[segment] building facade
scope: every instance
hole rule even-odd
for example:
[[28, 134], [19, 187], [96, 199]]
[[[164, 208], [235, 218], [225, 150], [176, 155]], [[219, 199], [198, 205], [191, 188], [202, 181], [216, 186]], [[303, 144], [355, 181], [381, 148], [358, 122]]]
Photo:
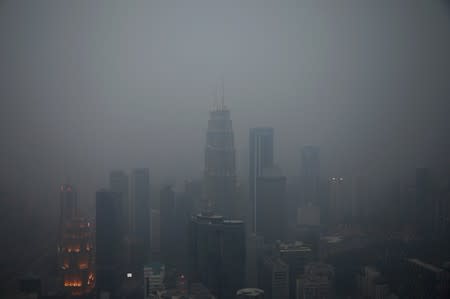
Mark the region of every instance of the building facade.
[[236, 167], [234, 141], [234, 135], [230, 115], [230, 111], [222, 104], [210, 112], [210, 118], [208, 122], [208, 127], [206, 135], [205, 160], [204, 178], [205, 182], [205, 192], [202, 207], [202, 212], [213, 212], [222, 215], [226, 218], [232, 218], [235, 213], [236, 195]]
[[196, 215], [191, 221], [189, 231], [189, 259], [190, 263], [189, 272], [189, 279], [193, 282], [200, 282], [206, 286], [213, 294], [222, 299], [235, 299], [236, 291], [244, 287], [245, 273], [245, 229], [242, 221], [234, 220], [224, 220], [223, 216], [206, 215]]
[[274, 132], [273, 128], [263, 127], [259, 127], [250, 129], [249, 140], [249, 193], [251, 209], [252, 232], [256, 232], [257, 206], [257, 198], [260, 192], [257, 188], [257, 178], [262, 175], [264, 169], [273, 167], [274, 159]]

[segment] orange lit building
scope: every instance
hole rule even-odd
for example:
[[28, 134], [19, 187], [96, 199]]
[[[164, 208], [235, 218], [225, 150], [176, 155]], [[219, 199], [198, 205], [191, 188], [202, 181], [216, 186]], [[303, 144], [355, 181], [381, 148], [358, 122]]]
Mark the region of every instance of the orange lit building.
[[95, 284], [94, 257], [95, 257], [93, 243], [94, 241], [92, 225], [84, 219], [78, 216], [77, 205], [77, 198], [76, 193], [72, 186], [68, 185], [62, 185], [60, 194], [61, 208], [58, 249], [58, 266], [64, 289], [73, 296], [81, 296], [90, 293], [94, 288]]
[[94, 259], [93, 236], [90, 223], [81, 218], [74, 218], [69, 221], [65, 222], [58, 250], [58, 259], [59, 269], [63, 280], [64, 288], [70, 292], [74, 296], [84, 295], [92, 291], [95, 285]]

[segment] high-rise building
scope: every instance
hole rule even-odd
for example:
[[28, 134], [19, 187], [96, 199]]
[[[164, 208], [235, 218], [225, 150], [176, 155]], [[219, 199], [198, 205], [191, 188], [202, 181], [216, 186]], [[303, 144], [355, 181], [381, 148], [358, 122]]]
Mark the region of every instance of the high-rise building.
[[305, 245], [300, 242], [296, 242], [292, 243], [278, 243], [278, 254], [282, 261], [286, 263], [289, 267], [289, 293], [291, 299], [295, 299], [296, 287], [296, 280], [304, 271], [305, 265], [311, 262], [314, 257], [314, 253], [310, 247]]
[[134, 253], [133, 255], [135, 259], [132, 263], [134, 264], [137, 270], [142, 269], [145, 263], [149, 261], [151, 250], [150, 245], [151, 231], [150, 233], [151, 221], [150, 216], [151, 212], [149, 182], [149, 172], [147, 168], [140, 168], [132, 170], [131, 181], [131, 186], [130, 190], [133, 210], [132, 227], [133, 231]]
[[262, 175], [264, 169], [271, 168], [273, 167], [274, 159], [274, 132], [273, 128], [266, 127], [250, 128], [249, 141], [249, 192], [251, 208], [251, 216], [252, 222], [251, 224], [252, 232], [256, 232], [257, 200], [260, 193], [256, 183], [258, 177]]
[[161, 252], [161, 256], [164, 263], [168, 265], [172, 265], [176, 260], [176, 253], [174, 245], [176, 241], [175, 237], [175, 227], [176, 222], [175, 215], [175, 194], [171, 186], [164, 186], [160, 193], [160, 230]]
[[257, 197], [256, 214], [256, 232], [262, 235], [266, 241], [271, 242], [278, 240], [283, 240], [285, 237], [287, 224], [286, 221], [286, 177], [282, 175], [279, 168], [265, 168], [256, 181], [256, 187], [259, 192]]
[[245, 230], [243, 221], [233, 220], [224, 220], [222, 216], [208, 215], [199, 215], [192, 218], [189, 231], [189, 259], [190, 265], [189, 270], [191, 282], [200, 282], [206, 286], [213, 294], [222, 299], [234, 299], [237, 291], [243, 287], [245, 276]]
[[156, 298], [156, 292], [164, 289], [165, 267], [164, 265], [158, 262], [154, 262], [144, 267], [144, 299], [151, 299]]
[[119, 193], [103, 190], [96, 192], [96, 263], [97, 279], [96, 288], [98, 293], [107, 292], [112, 296], [117, 295], [117, 288], [121, 273], [121, 263], [123, 256], [122, 248], [121, 231], [122, 226], [120, 222], [121, 216], [121, 204], [120, 199], [121, 197]]
[[215, 212], [227, 218], [233, 218], [236, 198], [236, 164], [235, 159], [234, 136], [230, 116], [230, 112], [223, 103], [222, 99], [222, 104], [210, 112], [210, 118], [208, 122], [208, 127], [206, 135], [205, 160], [204, 178], [205, 180], [205, 195], [202, 210], [204, 212]]
[[264, 290], [265, 294], [265, 298], [270, 299], [289, 299], [289, 266], [285, 263], [278, 257], [265, 257], [262, 264], [259, 282], [260, 282], [260, 288]]
[[252, 288], [258, 287], [258, 276], [259, 266], [262, 260], [264, 252], [264, 238], [260, 235], [252, 233], [248, 235], [246, 247], [246, 286]]
[[109, 175], [109, 189], [113, 192], [119, 193], [121, 198], [121, 205], [122, 203], [121, 211], [122, 215], [121, 218], [121, 222], [123, 225], [123, 229], [122, 229], [125, 234], [130, 234], [132, 225], [130, 221], [132, 218], [130, 214], [132, 213], [130, 202], [129, 193], [129, 180], [128, 176], [124, 171], [120, 170], [112, 170]]
[[62, 228], [62, 233], [58, 249], [58, 262], [64, 288], [71, 296], [79, 296], [88, 294], [94, 289], [95, 281], [93, 239], [92, 229], [90, 223], [82, 218], [74, 217], [69, 220], [65, 221]]
[[330, 299], [334, 298], [334, 270], [332, 266], [327, 264], [319, 263], [311, 263], [307, 265], [306, 264], [304, 274], [297, 279], [297, 292], [296, 299]]
[[346, 212], [351, 212], [351, 205], [345, 189], [344, 178], [342, 177], [331, 177], [329, 181], [329, 203], [328, 220], [331, 225], [341, 224], [345, 222], [346, 217], [348, 213]]
[[64, 222], [70, 221], [78, 215], [77, 194], [75, 190], [72, 185], [64, 184], [60, 186], [60, 228], [64, 227]]
[[301, 150], [301, 181], [300, 185], [301, 189], [301, 198], [302, 204], [318, 204], [319, 196], [319, 169], [320, 165], [319, 154], [319, 147], [308, 145], [310, 146], [304, 146]]

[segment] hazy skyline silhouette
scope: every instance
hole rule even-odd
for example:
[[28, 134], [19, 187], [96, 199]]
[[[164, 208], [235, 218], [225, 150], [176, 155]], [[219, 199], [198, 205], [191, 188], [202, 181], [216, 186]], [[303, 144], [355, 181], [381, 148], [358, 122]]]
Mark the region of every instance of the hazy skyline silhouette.
[[225, 79], [225, 102], [231, 111], [236, 141], [239, 179], [246, 179], [249, 127], [272, 126], [275, 130], [275, 160], [288, 176], [299, 175], [300, 147], [309, 144], [320, 146], [323, 173], [401, 176], [423, 166], [438, 170], [448, 168], [450, 93], [450, 19], [443, 1], [410, 0], [388, 1], [312, 1], [129, 1], [125, 2], [87, 1], [0, 1], [0, 99], [1, 151], [0, 162], [2, 190], [34, 197], [58, 194], [58, 185], [68, 178], [78, 187], [81, 201], [93, 201], [95, 189], [107, 185], [108, 170], [149, 167], [152, 183], [174, 177], [179, 183], [186, 178], [202, 178], [205, 138], [209, 110], [213, 107], [215, 89], [222, 74]]

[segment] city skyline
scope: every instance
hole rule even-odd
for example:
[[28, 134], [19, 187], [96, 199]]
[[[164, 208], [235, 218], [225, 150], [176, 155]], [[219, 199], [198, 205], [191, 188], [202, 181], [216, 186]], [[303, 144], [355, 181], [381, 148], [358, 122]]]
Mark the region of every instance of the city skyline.
[[280, 0], [194, 0], [66, 1], [0, 0], [0, 233], [0, 297], [11, 299], [245, 299], [450, 299], [450, 2], [446, 0]]

